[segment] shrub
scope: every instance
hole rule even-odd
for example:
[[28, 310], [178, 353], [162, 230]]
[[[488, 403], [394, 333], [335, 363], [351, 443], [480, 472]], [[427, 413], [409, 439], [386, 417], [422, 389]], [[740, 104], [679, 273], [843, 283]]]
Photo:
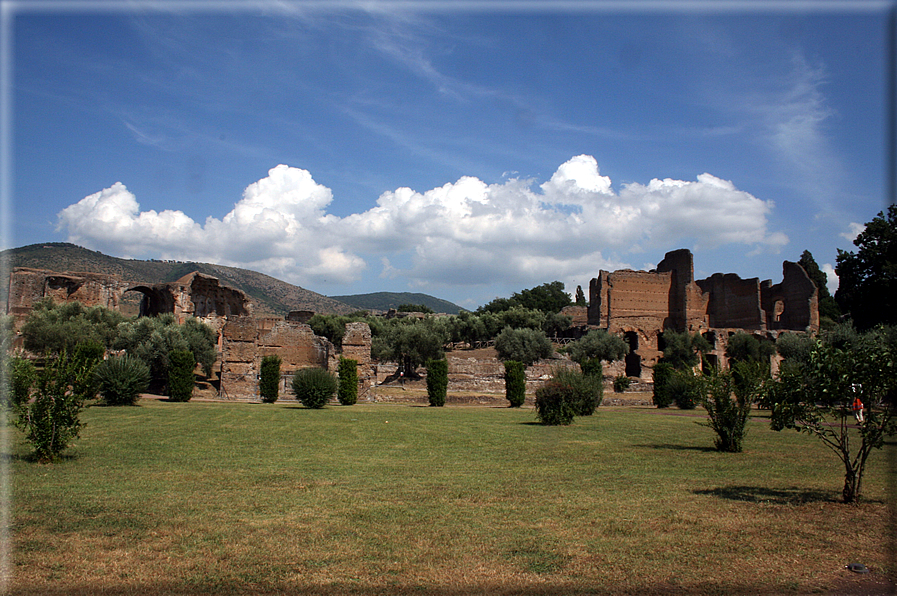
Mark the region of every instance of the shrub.
[[613, 384], [613, 388], [615, 392], [619, 393], [623, 393], [629, 388], [631, 384], [631, 380], [628, 376], [624, 375], [619, 375], [614, 378]]
[[537, 416], [542, 425], [567, 425], [571, 424], [576, 413], [576, 397], [574, 389], [569, 385], [560, 382], [553, 378], [536, 390], [535, 404]]
[[580, 362], [580, 366], [583, 374], [589, 376], [597, 376], [603, 378], [603, 369], [602, 360], [598, 357], [585, 359]]
[[593, 374], [587, 375], [572, 369], [561, 369], [554, 372], [554, 380], [563, 385], [567, 386], [572, 392], [574, 415], [588, 416], [592, 415], [603, 399], [603, 376]]
[[708, 413], [708, 421], [702, 424], [712, 429], [717, 435], [715, 442], [716, 449], [720, 451], [737, 453], [742, 451], [746, 425], [751, 410], [751, 402], [743, 397], [736, 395], [736, 399], [732, 399], [732, 394], [735, 389], [733, 377], [730, 372], [718, 372], [714, 369], [704, 380], [706, 394], [702, 397], [702, 404]]
[[12, 359], [10, 370], [10, 384], [8, 398], [12, 400], [10, 404], [13, 408], [17, 408], [27, 403], [30, 397], [31, 391], [37, 377], [37, 372], [32, 362], [26, 359], [17, 357]]
[[139, 359], [128, 354], [111, 357], [98, 365], [94, 373], [97, 381], [100, 394], [106, 404], [111, 406], [134, 405], [139, 397], [140, 393], [146, 391], [150, 378], [149, 367]]
[[523, 405], [525, 401], [526, 380], [525, 373], [525, 367], [522, 362], [512, 360], [508, 360], [504, 362], [505, 375], [504, 373], [506, 398], [510, 403], [510, 407], [519, 407]]
[[83, 359], [77, 359], [63, 348], [58, 357], [50, 360], [42, 371], [36, 375], [32, 401], [24, 400], [16, 406], [16, 424], [25, 434], [25, 438], [34, 447], [34, 456], [40, 461], [49, 461], [58, 457], [79, 434], [82, 426], [79, 415], [93, 381], [93, 369], [95, 364]]
[[675, 370], [667, 384], [666, 389], [671, 395], [673, 400], [678, 408], [688, 410], [696, 408], [698, 404], [702, 402], [703, 398], [703, 387], [701, 378], [694, 375], [692, 370]]
[[629, 346], [622, 338], [603, 329], [592, 329], [584, 336], [571, 344], [569, 352], [572, 360], [582, 365], [587, 360], [596, 359], [611, 362], [624, 358], [629, 351]]
[[653, 377], [653, 403], [659, 408], [665, 408], [670, 406], [674, 400], [667, 388], [668, 383], [675, 369], [671, 363], [659, 362], [653, 368], [652, 379]]
[[295, 372], [292, 381], [293, 391], [297, 398], [305, 407], [315, 409], [323, 408], [327, 403], [338, 391], [338, 382], [334, 375], [326, 370], [319, 368], [304, 368]]
[[426, 380], [428, 399], [431, 406], [440, 407], [444, 406], [447, 397], [448, 375], [448, 363], [444, 358], [439, 360], [429, 360], [427, 363], [427, 376]]
[[259, 390], [262, 401], [266, 403], [274, 403], [279, 398], [280, 372], [282, 360], [278, 355], [267, 355], [262, 358], [260, 369], [260, 373]]
[[179, 402], [185, 402], [191, 399], [194, 386], [194, 371], [196, 364], [193, 353], [188, 350], [175, 350], [170, 352], [168, 356], [169, 363], [169, 400]]
[[358, 384], [357, 361], [353, 359], [339, 358], [338, 373], [339, 383], [337, 397], [341, 405], [353, 405], [357, 403], [358, 393]]

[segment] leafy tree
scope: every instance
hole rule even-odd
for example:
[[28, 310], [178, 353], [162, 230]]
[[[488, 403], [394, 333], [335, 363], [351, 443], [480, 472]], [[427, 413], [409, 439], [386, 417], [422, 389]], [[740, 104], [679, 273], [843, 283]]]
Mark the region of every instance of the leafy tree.
[[262, 401], [266, 403], [272, 403], [276, 402], [279, 396], [279, 391], [282, 359], [277, 355], [267, 355], [262, 358], [260, 369], [259, 391]]
[[358, 383], [357, 360], [340, 357], [338, 367], [338, 390], [337, 394], [338, 400], [342, 405], [353, 405], [357, 403], [358, 395]]
[[702, 402], [704, 389], [702, 385], [702, 378], [694, 373], [692, 369], [674, 369], [663, 390], [667, 391], [678, 408], [688, 410], [694, 409]]
[[27, 403], [30, 398], [31, 390], [37, 378], [37, 372], [33, 363], [27, 359], [18, 357], [12, 359], [9, 364], [8, 371], [9, 386], [7, 396], [9, 404], [14, 410]]
[[[30, 393], [31, 399], [17, 399], [15, 424], [25, 433], [26, 440], [34, 447], [34, 456], [40, 461], [49, 461], [55, 459], [79, 436], [81, 427], [80, 413], [86, 399], [93, 397], [92, 390], [95, 361], [76, 356], [63, 348], [57, 357], [50, 359], [44, 369], [36, 374]], [[22, 386], [17, 390], [29, 393]]]
[[564, 284], [558, 280], [513, 294], [510, 298], [498, 298], [478, 309], [477, 313], [488, 312], [499, 313], [516, 306], [528, 309], [538, 310], [545, 314], [552, 314], [560, 312], [563, 308], [572, 304], [571, 298], [564, 290]]
[[134, 405], [138, 399], [140, 394], [148, 388], [150, 376], [149, 367], [139, 359], [129, 354], [124, 354], [119, 356], [113, 356], [99, 363], [95, 371], [100, 394], [107, 405], [113, 406]]
[[428, 399], [430, 406], [442, 407], [446, 403], [448, 380], [448, 365], [447, 360], [443, 359], [437, 360], [429, 360], [427, 363], [427, 375], [426, 382]]
[[775, 345], [767, 341], [761, 341], [751, 334], [739, 331], [729, 338], [726, 350], [726, 355], [730, 362], [730, 369], [736, 362], [748, 362], [765, 363], [768, 369], [770, 358], [776, 351]]
[[354, 322], [367, 322], [371, 330], [372, 338], [382, 333], [384, 325], [383, 318], [371, 316], [365, 311], [359, 311], [348, 315], [330, 315], [316, 314], [310, 319], [308, 324], [316, 335], [325, 337], [327, 339], [337, 347], [341, 347], [347, 323]]
[[507, 360], [503, 362], [505, 373], [504, 375], [506, 398], [510, 403], [510, 407], [521, 407], [525, 402], [525, 396], [526, 384], [525, 367], [522, 362], [511, 360]]
[[834, 297], [844, 313], [848, 313], [856, 326], [862, 330], [870, 329], [877, 324], [897, 324], [897, 205], [890, 205], [886, 214], [882, 211], [870, 222], [853, 242], [858, 249], [856, 253], [839, 250], [835, 270], [839, 278], [839, 287]]
[[804, 333], [782, 333], [776, 340], [775, 346], [778, 353], [784, 361], [790, 361], [804, 363], [808, 361], [809, 355], [815, 344], [813, 338]]
[[575, 305], [584, 307], [588, 305], [584, 294], [581, 286], [577, 286], [575, 297]]
[[10, 315], [0, 315], [0, 357], [9, 353], [15, 339], [15, 318]]
[[542, 325], [542, 329], [547, 334], [556, 337], [561, 333], [569, 329], [572, 325], [573, 318], [567, 315], [563, 315], [559, 313], [556, 313], [547, 315]]
[[[500, 325], [500, 329], [507, 327], [515, 329], [543, 329], [547, 319], [547, 315], [542, 311], [521, 306], [514, 306], [496, 315], [495, 324]], [[492, 329], [494, 332], [495, 328], [493, 325]]]
[[526, 366], [531, 366], [535, 361], [551, 356], [553, 349], [550, 341], [543, 331], [528, 328], [516, 329], [507, 327], [495, 338], [495, 346], [499, 360], [512, 360], [521, 362]]
[[553, 375], [554, 380], [572, 390], [574, 411], [575, 415], [584, 416], [591, 416], [603, 400], [603, 377], [599, 375], [589, 375], [573, 369], [562, 368], [555, 371]]
[[293, 377], [292, 388], [297, 398], [306, 408], [317, 409], [323, 408], [334, 396], [338, 390], [338, 380], [329, 372], [320, 368], [306, 368], [296, 371]]
[[110, 347], [115, 339], [118, 325], [127, 319], [120, 313], [100, 306], [86, 307], [79, 302], [71, 302], [56, 304], [51, 298], [45, 298], [35, 304], [22, 328], [25, 349], [36, 354], [58, 354], [65, 350], [71, 351], [77, 344], [90, 341]]
[[[873, 450], [882, 448], [885, 437], [893, 436], [897, 431], [894, 402], [897, 393], [897, 331], [893, 328], [877, 328], [850, 341], [834, 342], [817, 339], [804, 366], [782, 366], [776, 379], [769, 387], [769, 400], [774, 406], [770, 425], [774, 430], [793, 429], [816, 437], [838, 457], [844, 467], [845, 476], [841, 499], [846, 503], [856, 502], [861, 498], [862, 482], [868, 458]], [[854, 426], [850, 403], [858, 396], [865, 406], [865, 422]], [[859, 446], [855, 451], [856, 443], [859, 438]]]
[[699, 333], [690, 334], [686, 332], [677, 332], [668, 330], [663, 332], [662, 337], [664, 344], [662, 361], [670, 364], [676, 369], [694, 368], [700, 361], [700, 354], [710, 351], [712, 348], [707, 340]]
[[[708, 421], [702, 424], [710, 428], [717, 434], [715, 445], [717, 451], [737, 453], [743, 451], [743, 442], [746, 432], [746, 425], [750, 415], [751, 405], [759, 391], [759, 386], [755, 386], [752, 390], [736, 391], [735, 384], [731, 371], [719, 371], [714, 367], [702, 379], [703, 385], [702, 389], [701, 404], [708, 412]], [[739, 367], [755, 365], [753, 363], [742, 362], [737, 365]]]
[[825, 321], [825, 327], [838, 321], [841, 315], [841, 311], [835, 299], [831, 295], [827, 286], [827, 274], [821, 270], [810, 252], [806, 250], [802, 253], [798, 263], [806, 272], [818, 290], [818, 303], [821, 326]]
[[577, 412], [579, 396], [575, 388], [556, 379], [551, 379], [536, 390], [535, 399], [536, 414], [542, 425], [567, 425], [571, 424]]
[[676, 370], [671, 363], [661, 362], [655, 364], [652, 371], [653, 389], [652, 402], [659, 408], [665, 408], [670, 406], [674, 401], [674, 395], [668, 390], [669, 382]]
[[194, 385], [194, 370], [196, 366], [196, 362], [192, 353], [188, 350], [174, 350], [169, 353], [169, 397], [171, 401], [184, 402], [189, 401], [192, 396]]
[[386, 325], [382, 334], [372, 338], [372, 356], [380, 360], [398, 362], [408, 376], [415, 374], [416, 369], [428, 360], [438, 360], [444, 356], [444, 347], [451, 337], [447, 324], [439, 319], [428, 318], [423, 320], [407, 319], [393, 319]]
[[592, 329], [584, 336], [571, 344], [568, 351], [572, 360], [582, 365], [587, 360], [595, 359], [602, 361], [612, 362], [624, 358], [629, 351], [629, 346], [622, 338], [603, 329]]

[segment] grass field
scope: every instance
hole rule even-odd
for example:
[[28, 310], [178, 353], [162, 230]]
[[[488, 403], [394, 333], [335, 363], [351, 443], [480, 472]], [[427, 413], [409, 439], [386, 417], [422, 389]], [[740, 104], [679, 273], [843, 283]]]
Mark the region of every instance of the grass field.
[[[867, 501], [857, 508], [837, 503], [843, 479], [838, 460], [815, 439], [792, 432], [774, 433], [761, 412], [751, 421], [744, 454], [714, 452], [712, 431], [697, 424], [702, 413], [637, 407], [605, 407], [567, 427], [540, 427], [531, 409], [372, 404], [309, 410], [288, 402], [272, 404], [173, 403], [142, 399], [138, 407], [91, 407], [82, 414], [87, 426], [66, 459], [46, 466], [30, 462], [18, 431], [9, 448], [13, 473], [13, 594], [438, 594], [886, 594], [895, 571], [889, 552], [888, 464], [894, 445], [872, 455], [864, 491]], [[842, 569], [849, 562], [862, 562], [874, 572], [859, 576]]]

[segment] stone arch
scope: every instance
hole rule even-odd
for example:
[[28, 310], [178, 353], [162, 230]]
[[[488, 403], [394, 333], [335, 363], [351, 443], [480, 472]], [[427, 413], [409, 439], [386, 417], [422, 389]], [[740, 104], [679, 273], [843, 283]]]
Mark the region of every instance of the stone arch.
[[145, 285], [136, 285], [128, 288], [125, 292], [130, 292], [135, 291], [143, 294], [140, 305], [139, 316], [155, 316], [161, 314], [170, 313], [174, 313], [174, 298], [172, 294], [164, 289], [160, 289]]

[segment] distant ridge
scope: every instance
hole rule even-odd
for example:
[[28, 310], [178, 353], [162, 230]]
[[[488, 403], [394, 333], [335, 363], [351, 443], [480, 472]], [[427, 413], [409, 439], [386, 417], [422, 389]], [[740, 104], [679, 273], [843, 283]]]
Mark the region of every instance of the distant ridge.
[[[9, 268], [24, 267], [62, 272], [86, 272], [116, 275], [127, 281], [140, 281], [152, 284], [173, 282], [195, 271], [218, 278], [224, 284], [242, 291], [253, 299], [255, 314], [283, 316], [294, 310], [304, 310], [322, 314], [347, 314], [360, 310], [386, 310], [402, 304], [423, 304], [440, 313], [456, 314], [461, 310], [457, 305], [425, 294], [384, 292], [338, 297], [329, 297], [251, 270], [206, 263], [154, 260], [121, 259], [69, 243], [48, 242], [0, 251], [0, 258], [7, 258]], [[5, 281], [0, 295], [5, 299], [7, 289]]]
[[329, 296], [333, 299], [353, 306], [361, 310], [368, 310], [387, 311], [398, 306], [410, 304], [427, 306], [436, 313], [459, 314], [462, 308], [455, 304], [423, 293], [410, 293], [376, 292], [364, 294], [336, 296]]

